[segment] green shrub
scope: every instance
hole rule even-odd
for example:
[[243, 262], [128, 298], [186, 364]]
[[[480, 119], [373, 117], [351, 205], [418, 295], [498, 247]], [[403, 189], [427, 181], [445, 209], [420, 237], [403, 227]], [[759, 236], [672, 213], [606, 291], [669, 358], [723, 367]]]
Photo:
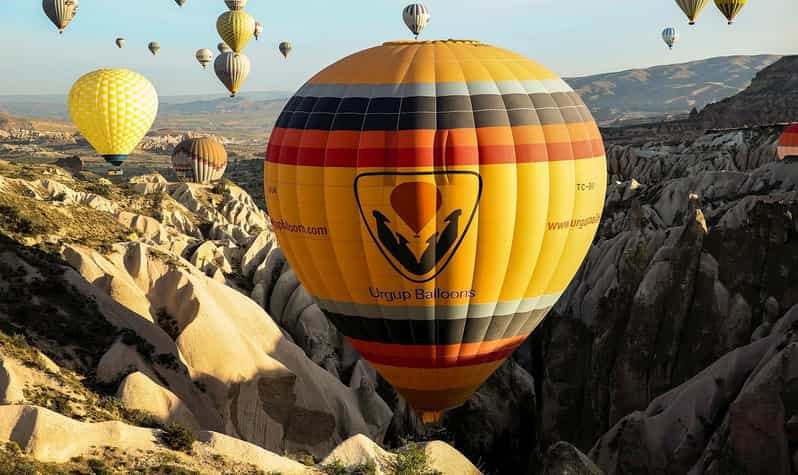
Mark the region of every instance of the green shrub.
[[396, 453], [396, 457], [388, 461], [388, 473], [392, 475], [442, 475], [440, 472], [431, 468], [424, 449], [421, 445], [411, 443], [401, 449]]
[[172, 423], [164, 426], [160, 434], [161, 442], [172, 450], [191, 453], [193, 444], [196, 440], [196, 436], [193, 431], [179, 424]]

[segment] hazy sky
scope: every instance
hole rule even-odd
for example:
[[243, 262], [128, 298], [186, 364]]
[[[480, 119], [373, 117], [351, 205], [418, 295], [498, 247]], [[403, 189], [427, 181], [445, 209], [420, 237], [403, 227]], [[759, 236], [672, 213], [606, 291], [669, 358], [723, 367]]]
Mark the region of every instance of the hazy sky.
[[[769, 53], [798, 54], [798, 0], [755, 0], [748, 2], [734, 26], [730, 27], [711, 2], [694, 27], [690, 27], [673, 0], [427, 0], [433, 19], [422, 36], [427, 39], [451, 38], [474, 39], [520, 52], [566, 76], [582, 75], [724, 55]], [[127, 67], [148, 76], [163, 95], [225, 92], [210, 69], [204, 72], [194, 60], [195, 49], [206, 46], [214, 51], [219, 39], [214, 26], [217, 16], [226, 9], [223, 0], [189, 0], [181, 9], [171, 0], [80, 0], [80, 12], [62, 37], [42, 12], [40, 0], [0, 0], [0, 94], [66, 94], [72, 82], [83, 74], [99, 67]], [[264, 37], [249, 44], [245, 52], [253, 61], [253, 71], [243, 91], [294, 90], [319, 69], [350, 53], [388, 40], [410, 38], [400, 17], [405, 0], [250, 0], [247, 10], [265, 25]], [[677, 26], [683, 35], [675, 50], [670, 53], [660, 39], [660, 30], [669, 25]], [[294, 51], [288, 61], [284, 61], [275, 48], [284, 38], [294, 41]], [[150, 40], [160, 41], [163, 50], [154, 59], [146, 49]], [[127, 38], [127, 48], [119, 51], [113, 43], [117, 35]]]

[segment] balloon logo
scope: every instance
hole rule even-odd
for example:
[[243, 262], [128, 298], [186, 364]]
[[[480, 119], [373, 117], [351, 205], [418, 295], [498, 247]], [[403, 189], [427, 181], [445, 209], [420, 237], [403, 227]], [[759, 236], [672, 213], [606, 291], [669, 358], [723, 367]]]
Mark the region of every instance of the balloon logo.
[[435, 184], [424, 182], [407, 182], [396, 187], [391, 194], [391, 206], [407, 225], [415, 231], [415, 236], [419, 237], [421, 231], [432, 219], [441, 207], [442, 203], [442, 197], [440, 191]]
[[[476, 172], [462, 170], [456, 171], [363, 173], [355, 179], [355, 195], [362, 219], [374, 243], [388, 263], [406, 280], [417, 283], [432, 281], [445, 269], [466, 237], [476, 214], [482, 193], [482, 177]], [[385, 185], [386, 181], [395, 184], [386, 200]]]

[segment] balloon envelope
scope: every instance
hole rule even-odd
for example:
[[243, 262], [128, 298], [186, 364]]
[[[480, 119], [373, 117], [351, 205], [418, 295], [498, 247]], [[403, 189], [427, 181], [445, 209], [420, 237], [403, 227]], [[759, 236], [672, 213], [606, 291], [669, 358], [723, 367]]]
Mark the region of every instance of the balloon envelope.
[[231, 52], [232, 51], [229, 46], [225, 43], [224, 42], [220, 42], [217, 46], [218, 51], [221, 53]]
[[519, 54], [473, 41], [393, 42], [362, 51], [324, 69], [307, 82], [285, 106], [270, 137], [265, 163], [265, 196], [276, 233], [287, 258], [302, 283], [354, 348], [428, 421], [436, 420], [443, 410], [461, 405], [526, 338], [554, 305], [578, 269], [592, 241], [602, 212], [607, 178], [603, 143], [596, 123], [578, 95], [554, 73]]
[[196, 58], [203, 68], [204, 70], [213, 59], [213, 54], [211, 50], [206, 48], [198, 50], [195, 55]]
[[430, 14], [429, 9], [424, 5], [419, 3], [415, 3], [405, 7], [403, 11], [403, 20], [412, 33], [417, 37], [430, 21]]
[[672, 27], [667, 27], [662, 32], [662, 37], [667, 46], [672, 49], [673, 45], [679, 40], [680, 34], [676, 28]]
[[228, 11], [219, 16], [217, 20], [217, 31], [226, 44], [234, 51], [240, 53], [249, 41], [253, 38], [255, 30], [255, 21], [253, 17], [244, 11]]
[[214, 139], [207, 137], [205, 138], [192, 138], [184, 140], [175, 149], [172, 155], [172, 163], [178, 178], [182, 182], [190, 182], [207, 184], [222, 178], [228, 162], [227, 153], [223, 145]]
[[102, 69], [87, 74], [78, 79], [72, 87], [68, 97], [68, 107], [71, 118], [80, 132], [94, 148], [98, 154], [114, 165], [121, 165], [151, 127], [158, 111], [158, 97], [155, 89], [149, 81], [138, 73], [124, 69]]
[[778, 141], [777, 150], [778, 159], [782, 160], [788, 157], [798, 157], [798, 122], [786, 128]]
[[157, 55], [161, 47], [159, 43], [157, 42], [150, 42], [148, 46], [149, 51], [155, 56], [156, 55]]
[[117, 38], [115, 41], [116, 44], [119, 49], [124, 48], [126, 41], [124, 38]]
[[293, 48], [292, 43], [290, 42], [284, 41], [286, 42], [281, 42], [278, 47], [279, 50], [284, 57], [287, 58]]
[[247, 0], [225, 0], [225, 3], [230, 10], [237, 11], [241, 10], [245, 8], [247, 3]]
[[738, 14], [742, 9], [746, 2], [746, 0], [715, 0], [715, 4], [717, 7], [726, 18], [730, 26]]
[[58, 29], [61, 34], [77, 14], [79, 7], [79, 0], [42, 0], [42, 7], [45, 13], [51, 21]]
[[695, 24], [697, 18], [701, 12], [706, 6], [710, 0], [676, 0], [677, 5], [680, 7], [687, 17], [690, 25]]
[[216, 74], [219, 79], [231, 93], [231, 97], [234, 97], [247, 78], [250, 71], [250, 62], [247, 56], [241, 53], [227, 52], [218, 56], [214, 62], [214, 69]]

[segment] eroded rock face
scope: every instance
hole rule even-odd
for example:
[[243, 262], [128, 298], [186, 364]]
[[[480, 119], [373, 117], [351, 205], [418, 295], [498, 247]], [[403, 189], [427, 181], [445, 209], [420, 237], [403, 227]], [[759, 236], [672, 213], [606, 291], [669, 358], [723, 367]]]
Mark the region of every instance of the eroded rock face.
[[795, 330], [798, 323], [798, 307], [794, 307], [775, 324], [770, 335], [728, 353], [686, 382], [654, 399], [644, 410], [634, 412], [623, 418], [595, 444], [589, 455], [609, 474], [681, 473], [702, 474], [755, 473], [784, 474], [793, 473], [792, 460], [798, 444], [794, 429], [798, 392], [794, 382], [798, 380], [798, 367], [794, 363], [798, 353], [798, 337]]
[[576, 448], [566, 442], [558, 442], [550, 447], [547, 451], [544, 460], [544, 467], [541, 475], [604, 475], [604, 472], [598, 467], [584, 454]]
[[[773, 317], [798, 302], [798, 243], [796, 239], [798, 163], [770, 161], [760, 166], [751, 154], [761, 149], [753, 143], [770, 143], [772, 131], [746, 131], [759, 139], [739, 138], [739, 131], [707, 136], [689, 146], [653, 153], [647, 147], [617, 154], [608, 162], [618, 181], [610, 185], [600, 231], [582, 267], [559, 302], [527, 345], [533, 358], [524, 366], [541, 380], [542, 432], [547, 443], [565, 439], [586, 451], [598, 437], [628, 413], [645, 408], [654, 398], [687, 380], [726, 353], [772, 332]], [[729, 161], [715, 163], [715, 155], [702, 151], [713, 147]], [[734, 159], [757, 167], [749, 170], [731, 165]], [[732, 171], [701, 171], [728, 165]]]

